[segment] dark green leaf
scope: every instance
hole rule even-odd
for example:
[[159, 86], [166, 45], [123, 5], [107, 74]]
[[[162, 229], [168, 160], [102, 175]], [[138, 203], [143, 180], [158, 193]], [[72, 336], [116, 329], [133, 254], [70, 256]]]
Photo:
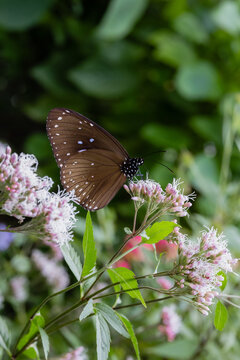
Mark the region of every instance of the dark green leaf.
[[124, 95], [130, 92], [137, 84], [137, 78], [136, 74], [128, 68], [129, 67], [113, 64], [98, 59], [94, 59], [86, 62], [74, 69], [69, 72], [69, 79], [79, 88], [87, 94], [98, 98], [105, 99], [114, 99]]
[[[125, 290], [130, 290], [130, 291], [126, 291], [127, 294], [133, 298], [136, 298], [140, 300], [142, 304], [146, 307], [146, 305], [141, 293], [138, 289], [137, 290], [138, 286], [137, 280], [133, 277], [135, 277], [134, 273], [130, 270], [126, 268], [120, 267], [112, 269], [108, 269], [109, 276], [117, 282], [120, 282], [121, 287]], [[134, 291], [130, 289], [135, 289]]]
[[138, 360], [140, 360], [140, 355], [138, 343], [137, 339], [135, 335], [134, 330], [131, 323], [127, 318], [127, 317], [121, 314], [117, 313], [117, 314], [123, 323], [127, 330], [129, 334]]
[[224, 304], [222, 304], [219, 300], [216, 306], [215, 312], [214, 325], [217, 330], [222, 331], [224, 328], [227, 322], [228, 318], [228, 312]]
[[90, 212], [87, 213], [85, 229], [83, 240], [84, 263], [82, 274], [82, 278], [83, 277], [89, 274], [90, 272], [94, 267], [96, 263], [96, 251], [94, 239], [93, 234], [92, 222], [91, 219]]
[[98, 309], [107, 322], [119, 333], [123, 336], [127, 337], [128, 338], [129, 336], [118, 317], [116, 311], [115, 311], [109, 306], [103, 303], [99, 303], [95, 305], [96, 309]]
[[80, 258], [74, 248], [69, 244], [65, 245], [63, 245], [61, 246], [61, 250], [65, 260], [69, 267], [72, 272], [75, 276], [78, 281], [80, 280], [82, 271], [82, 267]]
[[178, 224], [171, 222], [167, 221], [163, 221], [161, 222], [157, 222], [155, 223], [150, 227], [146, 229], [146, 235], [150, 238], [144, 238], [144, 243], [153, 244], [154, 244], [162, 240], [172, 232], [177, 225]]
[[43, 0], [39, 1], [25, 0], [10, 0], [12, 1], [4, 0], [0, 0], [0, 25], [10, 30], [23, 30], [37, 23], [42, 18], [44, 14], [51, 5], [53, 0]]
[[147, 0], [111, 0], [104, 16], [99, 25], [98, 30], [98, 34], [102, 39], [107, 40], [117, 40], [121, 39], [127, 35], [132, 29], [137, 21], [142, 15], [147, 5]]

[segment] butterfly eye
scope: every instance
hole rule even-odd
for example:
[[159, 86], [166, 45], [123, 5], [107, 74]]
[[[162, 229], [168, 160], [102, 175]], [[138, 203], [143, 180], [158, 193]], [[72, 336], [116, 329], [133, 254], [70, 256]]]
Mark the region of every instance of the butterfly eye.
[[68, 191], [74, 191], [77, 200], [80, 205], [86, 209], [93, 211], [102, 208], [108, 204], [125, 182], [127, 178], [132, 178], [136, 173], [143, 160], [138, 158], [131, 159], [127, 152], [119, 142], [108, 132], [97, 124], [80, 114], [71, 110], [61, 108], [57, 108], [49, 111], [47, 122], [47, 133], [52, 146], [53, 152], [61, 173], [61, 181], [64, 188]]

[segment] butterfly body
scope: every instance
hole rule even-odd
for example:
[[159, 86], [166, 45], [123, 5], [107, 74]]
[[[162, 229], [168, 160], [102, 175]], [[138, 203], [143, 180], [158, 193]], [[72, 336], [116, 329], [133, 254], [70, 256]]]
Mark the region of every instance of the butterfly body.
[[139, 166], [143, 164], [143, 159], [139, 158], [130, 158], [127, 152], [118, 141], [108, 132], [93, 121], [74, 111], [62, 108], [55, 108], [49, 112], [47, 123], [47, 131], [56, 161], [60, 169], [62, 186], [68, 191], [74, 190], [77, 201], [85, 209], [93, 211], [101, 208], [107, 205], [126, 181], [134, 176], [138, 170]]

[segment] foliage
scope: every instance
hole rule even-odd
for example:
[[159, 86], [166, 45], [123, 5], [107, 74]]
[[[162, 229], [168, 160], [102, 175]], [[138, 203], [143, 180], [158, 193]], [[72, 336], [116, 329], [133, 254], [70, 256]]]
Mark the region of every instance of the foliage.
[[[1, 117], [1, 141], [8, 143], [16, 150], [35, 154], [39, 161], [41, 175], [54, 177], [56, 187], [59, 183], [59, 172], [52, 155], [45, 129], [46, 113], [55, 106], [68, 107], [88, 116], [114, 134], [132, 156], [142, 155], [161, 150], [167, 150], [161, 155], [146, 156], [143, 169], [164, 186], [172, 179], [172, 173], [158, 163], [164, 163], [183, 179], [187, 189], [196, 191], [198, 195], [190, 218], [181, 222], [183, 231], [196, 237], [203, 225], [215, 226], [226, 235], [232, 253], [239, 258], [240, 220], [239, 180], [240, 164], [239, 158], [240, 138], [239, 52], [240, 10], [238, 0], [224, 0], [220, 2], [175, 0], [168, 1], [150, 0], [133, 1], [107, 0], [92, 3], [84, 0], [57, 1], [51, 0], [34, 1], [27, 0], [15, 1], [0, 0], [0, 28], [1, 64], [0, 87], [3, 93], [0, 99]], [[239, 315], [235, 309], [230, 308], [228, 322], [221, 333], [212, 329], [212, 321], [204, 318], [185, 304], [177, 303], [185, 324], [179, 339], [166, 344], [156, 329], [160, 320], [158, 307], [153, 306], [144, 313], [144, 309], [137, 308], [125, 313], [132, 320], [138, 338], [140, 351], [145, 358], [195, 359], [239, 359]], [[0, 293], [6, 299], [0, 311], [11, 320], [1, 322], [1, 327], [14, 328], [14, 341], [22, 329], [32, 309], [53, 290], [35, 268], [30, 257], [32, 247], [41, 247], [44, 252], [52, 254], [52, 250], [34, 237], [17, 234], [9, 250], [0, 253], [1, 274]], [[123, 227], [130, 224], [131, 209], [125, 192], [121, 191], [107, 208], [93, 215], [95, 245], [93, 257], [88, 257], [87, 248], [83, 255], [81, 244], [85, 228], [84, 211], [80, 209], [78, 225], [76, 229], [74, 247], [65, 249], [64, 255], [72, 283], [82, 277], [90, 275], [95, 266], [97, 250], [99, 268], [105, 265], [113, 251], [121, 245]], [[90, 349], [89, 358], [94, 359], [95, 332], [91, 321], [86, 318], [81, 324], [75, 323], [67, 330], [52, 333], [50, 353], [58, 356], [82, 344]], [[68, 293], [52, 300], [53, 308], [47, 303], [41, 314], [48, 319], [65, 310], [67, 299], [72, 307], [79, 299], [79, 286], [69, 299]], [[114, 344], [109, 355], [111, 359], [124, 359], [133, 352], [130, 341], [113, 333]], [[23, 301], [15, 297], [9, 281], [19, 275], [27, 278], [25, 286], [26, 296]], [[219, 301], [215, 314], [215, 326], [220, 329], [226, 318], [223, 304]], [[132, 262], [133, 273], [150, 270], [149, 260], [150, 256], [146, 249], [144, 263]], [[226, 288], [228, 293], [239, 295], [238, 279], [232, 277]], [[9, 349], [9, 339], [0, 332], [0, 341]], [[42, 331], [42, 341], [46, 354], [48, 350], [46, 338]], [[161, 261], [161, 271], [169, 268], [168, 261]], [[80, 265], [87, 257], [88, 263], [81, 274]], [[108, 325], [105, 318], [103, 326], [107, 334]], [[131, 333], [136, 353], [138, 348]], [[29, 351], [37, 356], [33, 346]], [[130, 326], [122, 320], [129, 332]], [[143, 322], [147, 330], [142, 332]]]

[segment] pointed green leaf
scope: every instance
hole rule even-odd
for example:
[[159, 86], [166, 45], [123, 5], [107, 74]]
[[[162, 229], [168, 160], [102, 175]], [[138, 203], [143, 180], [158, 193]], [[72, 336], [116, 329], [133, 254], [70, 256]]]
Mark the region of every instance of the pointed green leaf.
[[132, 290], [127, 292], [132, 298], [136, 298], [140, 300], [145, 307], [146, 307], [146, 305], [141, 293], [138, 289], [137, 290], [138, 286], [137, 280], [133, 277], [135, 277], [135, 275], [132, 271], [128, 269], [123, 267], [119, 267], [119, 268], [108, 269], [108, 273], [112, 280], [113, 278], [115, 283], [116, 282], [120, 282], [121, 287], [125, 290]]
[[0, 347], [1, 347], [7, 352], [9, 356], [11, 356], [11, 352], [9, 348], [10, 346], [11, 338], [9, 330], [6, 323], [2, 317], [0, 317]]
[[131, 323], [126, 316], [125, 316], [121, 314], [117, 313], [117, 314], [123, 323], [129, 334], [138, 360], [140, 360], [140, 355], [138, 343], [137, 339], [135, 335], [134, 330]]
[[214, 325], [217, 330], [222, 331], [225, 326], [228, 319], [228, 312], [225, 306], [219, 300], [216, 306], [215, 312]]
[[111, 342], [110, 333], [107, 323], [101, 314], [102, 313], [97, 312], [96, 315], [96, 332], [97, 352], [97, 359], [100, 360], [107, 360], [110, 348], [110, 340]]
[[147, 5], [148, 0], [111, 0], [98, 29], [98, 33], [101, 38], [107, 40], [117, 40], [121, 39], [127, 35], [131, 31], [134, 26], [136, 22], [142, 15]]
[[118, 317], [116, 311], [115, 311], [109, 306], [103, 303], [99, 303], [95, 305], [95, 308], [98, 309], [107, 322], [119, 333], [123, 336], [128, 338], [129, 336]]
[[88, 275], [95, 265], [96, 263], [96, 251], [94, 239], [93, 234], [92, 222], [91, 219], [90, 212], [87, 213], [85, 231], [83, 239], [83, 244], [84, 260], [84, 264], [82, 273], [82, 277]]
[[168, 221], [164, 221], [160, 222], [157, 222], [155, 223], [150, 227], [146, 229], [146, 234], [148, 238], [144, 238], [144, 243], [150, 244], [154, 244], [162, 240], [170, 234], [176, 226], [180, 226], [176, 224], [176, 223]]
[[93, 306], [93, 301], [94, 300], [90, 299], [87, 304], [84, 308], [80, 315], [79, 320], [81, 321], [87, 317], [91, 314], [94, 313]]
[[24, 349], [23, 355], [31, 359], [36, 360], [40, 360], [38, 349], [36, 343], [35, 343], [31, 345], [25, 350]]
[[82, 271], [82, 266], [80, 258], [74, 248], [69, 244], [67, 245], [63, 245], [61, 246], [61, 250], [65, 260], [69, 267], [72, 272], [75, 276], [78, 281], [80, 280]]
[[33, 336], [38, 332], [38, 328], [40, 327], [44, 327], [45, 323], [45, 321], [39, 311], [31, 321], [30, 329], [29, 329], [28, 333], [21, 338], [18, 344], [18, 349], [22, 349]]
[[49, 338], [45, 330], [41, 328], [39, 328], [39, 330], [43, 346], [44, 353], [45, 357], [46, 360], [48, 359], [49, 349], [50, 347], [49, 342]]

